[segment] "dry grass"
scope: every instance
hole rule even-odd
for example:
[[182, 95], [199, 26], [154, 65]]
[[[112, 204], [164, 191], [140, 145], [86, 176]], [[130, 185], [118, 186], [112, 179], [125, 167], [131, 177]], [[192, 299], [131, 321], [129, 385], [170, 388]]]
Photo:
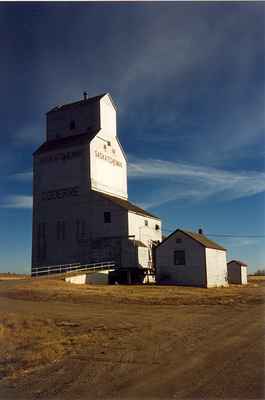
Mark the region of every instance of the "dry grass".
[[[47, 309], [55, 303], [68, 304], [113, 305], [118, 304], [171, 306], [194, 305], [212, 306], [213, 305], [228, 306], [263, 303], [265, 279], [251, 279], [249, 286], [232, 286], [228, 288], [210, 289], [168, 286], [109, 286], [73, 285], [60, 280], [36, 279], [29, 279], [18, 282], [1, 282], [1, 297], [34, 303], [37, 311], [39, 302], [47, 302]], [[124, 333], [124, 328], [116, 327], [112, 329], [103, 325], [98, 326], [79, 323], [76, 319], [68, 320], [66, 315], [60, 318], [49, 318], [39, 315], [22, 315], [18, 312], [6, 312], [0, 316], [0, 377], [17, 377], [33, 370], [61, 360], [67, 356], [72, 356], [82, 353], [82, 349], [94, 346], [100, 349], [103, 342], [109, 347], [114, 337], [118, 347], [119, 339]], [[129, 335], [127, 327], [125, 334]]]
[[251, 277], [248, 285], [231, 285], [226, 288], [211, 288], [211, 289], [174, 286], [138, 285], [127, 286], [117, 285], [113, 286], [87, 285], [76, 285], [68, 283], [58, 279], [28, 279], [20, 282], [20, 284], [13, 287], [7, 285], [6, 288], [2, 285], [2, 295], [15, 299], [41, 301], [49, 301], [53, 300], [74, 303], [89, 303], [93, 302], [102, 303], [108, 302], [117, 303], [149, 304], [166, 305], [186, 305], [193, 304], [200, 305], [219, 304], [226, 305], [237, 303], [263, 303], [265, 292], [265, 277], [258, 277], [258, 279]]
[[0, 378], [7, 377], [15, 377], [29, 372], [37, 368], [53, 363], [62, 359], [67, 355], [73, 356], [81, 352], [83, 347], [99, 343], [107, 338], [111, 333], [106, 330], [104, 326], [95, 327], [88, 329], [70, 321], [53, 319], [25, 317], [10, 313], [6, 313], [0, 317]]

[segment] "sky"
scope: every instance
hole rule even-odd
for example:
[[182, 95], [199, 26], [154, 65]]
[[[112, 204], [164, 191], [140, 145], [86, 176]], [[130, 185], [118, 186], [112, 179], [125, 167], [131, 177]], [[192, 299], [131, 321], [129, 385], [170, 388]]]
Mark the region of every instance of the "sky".
[[264, 202], [265, 180], [264, 157], [265, 153], [264, 94], [264, 2], [195, 2], [41, 3], [0, 3], [0, 38], [1, 52], [0, 75], [1, 84], [0, 115], [0, 271], [30, 272], [31, 254], [32, 194], [32, 153], [45, 139], [45, 113], [54, 106], [82, 99], [83, 92], [87, 91], [89, 97], [106, 92], [110, 93], [118, 108], [118, 134], [129, 161], [129, 199], [162, 218], [163, 233], [167, 235], [177, 228], [196, 230], [201, 227], [205, 234], [228, 249], [228, 260], [238, 259], [248, 263], [250, 273], [265, 266], [265, 213]]

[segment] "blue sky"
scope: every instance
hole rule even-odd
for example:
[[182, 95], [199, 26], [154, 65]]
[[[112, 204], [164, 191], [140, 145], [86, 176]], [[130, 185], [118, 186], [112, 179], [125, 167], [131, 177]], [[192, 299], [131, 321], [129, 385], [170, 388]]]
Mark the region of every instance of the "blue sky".
[[31, 233], [32, 153], [44, 140], [46, 111], [58, 104], [79, 100], [85, 89], [90, 96], [109, 91], [118, 107], [118, 133], [129, 160], [129, 198], [161, 217], [166, 235], [178, 227], [195, 230], [202, 226], [206, 234], [231, 235], [233, 237], [209, 236], [228, 249], [228, 259], [237, 258], [249, 263], [250, 271], [265, 267], [264, 235], [265, 231], [264, 193], [265, 187], [264, 157], [265, 153], [264, 115], [264, 3], [196, 3], [147, 3], [0, 3], [1, 76], [0, 193], [0, 271], [29, 271], [31, 252]]

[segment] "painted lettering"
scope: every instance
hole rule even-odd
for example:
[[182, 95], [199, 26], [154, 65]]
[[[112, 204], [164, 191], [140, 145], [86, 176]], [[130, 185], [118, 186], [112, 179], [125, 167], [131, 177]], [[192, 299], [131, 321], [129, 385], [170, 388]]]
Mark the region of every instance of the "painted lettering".
[[53, 155], [50, 155], [45, 157], [39, 158], [39, 163], [44, 164], [42, 163], [57, 162], [61, 162], [59, 161], [65, 162], [71, 160], [75, 158], [80, 157], [82, 151], [78, 150], [80, 151], [69, 151], [65, 153], [57, 153]]
[[79, 188], [78, 186], [74, 186], [76, 187], [64, 188], [55, 190], [51, 190], [46, 192], [42, 192], [41, 195], [41, 200], [45, 201], [47, 200], [51, 200], [62, 199], [66, 197], [74, 197], [79, 196]]
[[121, 162], [117, 160], [112, 157], [102, 153], [96, 150], [95, 151], [95, 155], [96, 157], [106, 161], [113, 165], [114, 166], [122, 167], [122, 163]]

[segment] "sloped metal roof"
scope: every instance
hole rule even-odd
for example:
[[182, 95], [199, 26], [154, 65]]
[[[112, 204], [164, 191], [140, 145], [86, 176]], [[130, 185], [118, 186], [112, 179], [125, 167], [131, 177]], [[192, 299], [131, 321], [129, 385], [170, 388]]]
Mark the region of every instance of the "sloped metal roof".
[[205, 235], [189, 231], [183, 230], [179, 230], [181, 231], [195, 240], [204, 246], [204, 247], [209, 248], [226, 251], [226, 249], [215, 242], [206, 237]]
[[233, 262], [241, 266], [249, 266], [247, 264], [239, 260], [232, 260], [227, 263], [229, 264]]
[[97, 194], [99, 194], [101, 196], [123, 208], [135, 213], [138, 214], [160, 220], [159, 218], [141, 208], [136, 205], [132, 203], [127, 200], [123, 199], [113, 196], [105, 194], [106, 193], [97, 192]]
[[172, 236], [176, 233], [178, 232], [182, 232], [184, 234], [188, 236], [192, 239], [196, 241], [202, 245], [206, 248], [210, 248], [213, 249], [226, 251], [226, 249], [215, 242], [207, 238], [205, 235], [189, 231], [180, 229], [177, 229], [173, 232], [162, 241], [157, 247], [158, 247], [164, 243]]
[[87, 130], [85, 133], [77, 135], [67, 136], [65, 137], [47, 141], [42, 144], [33, 154], [35, 155], [40, 154], [58, 149], [74, 146], [80, 145], [85, 143], [89, 143], [96, 135], [99, 131], [100, 130], [94, 129], [90, 129], [92, 130]]
[[99, 95], [85, 99], [83, 99], [79, 101], [61, 105], [59, 105], [53, 108], [46, 113], [48, 114], [53, 112], [62, 111], [63, 111], [69, 108], [71, 108], [82, 105], [85, 105], [97, 102], [108, 93], [104, 93]]

